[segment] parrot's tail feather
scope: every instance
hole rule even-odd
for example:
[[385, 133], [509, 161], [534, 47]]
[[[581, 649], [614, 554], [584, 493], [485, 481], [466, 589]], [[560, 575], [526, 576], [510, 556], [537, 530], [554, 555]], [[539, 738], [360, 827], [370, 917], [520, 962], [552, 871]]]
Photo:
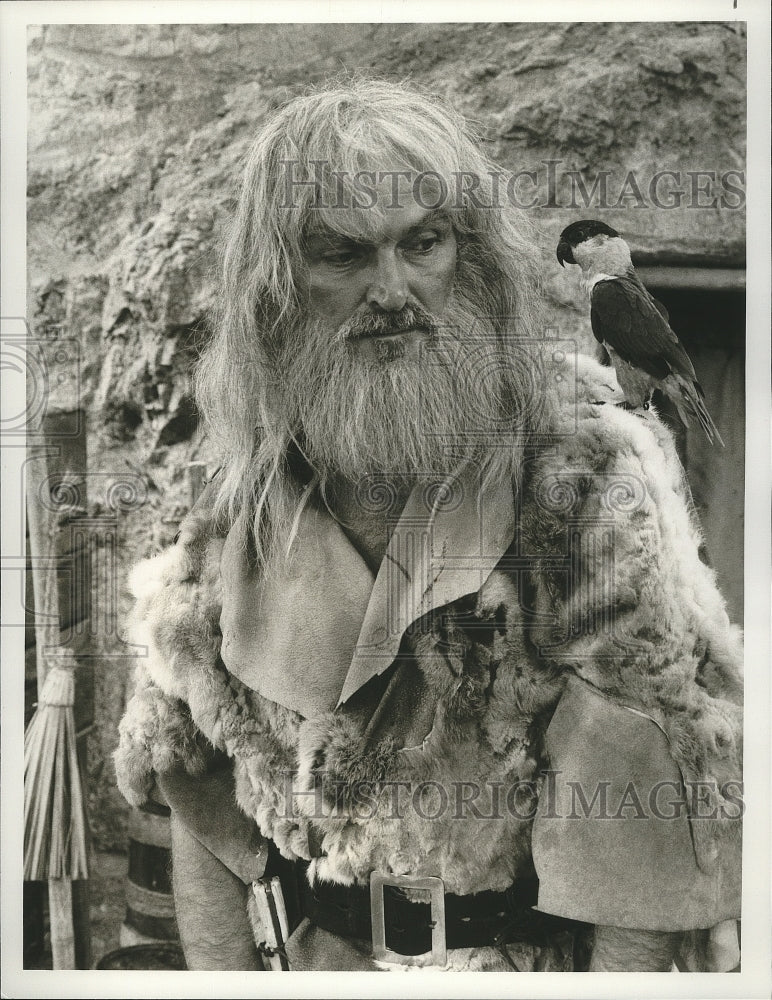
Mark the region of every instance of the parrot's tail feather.
[[690, 416], [696, 416], [710, 443], [714, 444], [716, 440], [723, 448], [725, 446], [718, 430], [707, 409], [702, 395], [696, 390], [695, 385], [679, 377], [674, 392], [668, 393], [669, 397], [675, 405], [682, 423], [687, 427], [691, 424]]
[[714, 444], [714, 437], [722, 447], [726, 447], [715, 424], [710, 415], [702, 399], [703, 398], [697, 397], [696, 409], [698, 418], [702, 427], [711, 443]]

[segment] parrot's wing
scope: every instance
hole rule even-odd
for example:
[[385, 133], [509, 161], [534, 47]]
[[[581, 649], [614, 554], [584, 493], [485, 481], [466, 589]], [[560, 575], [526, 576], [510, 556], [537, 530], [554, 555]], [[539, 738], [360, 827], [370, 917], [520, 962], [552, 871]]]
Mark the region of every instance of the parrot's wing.
[[[652, 302], [656, 308], [661, 314], [665, 321], [669, 323], [669, 313], [664, 304], [659, 301], [646, 290], [647, 294]], [[646, 286], [641, 285], [642, 288]]]
[[591, 324], [596, 339], [614, 349], [620, 358], [658, 379], [663, 379], [674, 372], [690, 380], [695, 380], [694, 368], [686, 352], [665, 318], [660, 305], [636, 278], [614, 278], [596, 283], [591, 293]]

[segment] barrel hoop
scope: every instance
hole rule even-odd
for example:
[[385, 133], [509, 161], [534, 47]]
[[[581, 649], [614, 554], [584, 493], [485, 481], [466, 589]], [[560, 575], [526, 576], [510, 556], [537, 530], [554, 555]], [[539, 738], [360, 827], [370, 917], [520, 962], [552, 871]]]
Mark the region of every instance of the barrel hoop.
[[159, 814], [142, 812], [138, 810], [132, 810], [129, 823], [129, 837], [136, 841], [171, 850], [171, 842], [170, 823], [168, 817]]
[[134, 910], [128, 906], [123, 927], [130, 933], [139, 934], [147, 940], [172, 940], [179, 937], [176, 921], [173, 917], [165, 918], [150, 916]]
[[173, 896], [169, 894], [156, 892], [141, 887], [129, 881], [126, 885], [126, 901], [129, 908], [151, 916], [162, 917], [171, 917], [175, 914]]

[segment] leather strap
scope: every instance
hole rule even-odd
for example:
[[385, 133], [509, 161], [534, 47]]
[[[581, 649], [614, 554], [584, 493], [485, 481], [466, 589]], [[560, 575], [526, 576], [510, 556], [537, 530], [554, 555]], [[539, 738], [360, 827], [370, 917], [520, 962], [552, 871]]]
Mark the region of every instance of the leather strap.
[[[538, 945], [547, 943], [557, 933], [577, 930], [582, 924], [531, 909], [537, 901], [538, 885], [537, 880], [519, 880], [504, 892], [485, 891], [465, 896], [445, 894], [446, 943], [448, 948], [484, 947], [523, 941]], [[372, 934], [369, 887], [320, 883], [310, 886], [303, 871], [298, 871], [298, 883], [303, 914], [314, 924], [334, 934], [370, 941]], [[384, 911], [387, 947], [403, 955], [416, 955], [431, 951], [430, 907], [428, 903], [412, 901], [401, 890], [391, 886], [384, 886]]]

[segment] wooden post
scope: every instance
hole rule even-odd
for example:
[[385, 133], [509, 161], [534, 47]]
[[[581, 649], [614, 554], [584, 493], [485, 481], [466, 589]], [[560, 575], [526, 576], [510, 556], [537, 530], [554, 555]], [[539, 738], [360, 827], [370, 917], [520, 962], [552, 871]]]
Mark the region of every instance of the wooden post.
[[75, 935], [72, 906], [72, 881], [68, 878], [48, 879], [50, 926], [50, 934], [53, 969], [75, 969]]
[[[62, 645], [57, 551], [58, 515], [51, 507], [49, 458], [59, 453], [47, 442], [40, 451], [32, 452], [26, 466], [26, 494], [34, 593], [38, 706], [25, 735], [25, 878], [48, 880], [50, 932], [53, 969], [89, 968], [91, 961], [90, 930], [86, 876], [87, 833], [74, 721], [74, 656], [70, 648]], [[72, 877], [85, 881], [73, 893]]]

